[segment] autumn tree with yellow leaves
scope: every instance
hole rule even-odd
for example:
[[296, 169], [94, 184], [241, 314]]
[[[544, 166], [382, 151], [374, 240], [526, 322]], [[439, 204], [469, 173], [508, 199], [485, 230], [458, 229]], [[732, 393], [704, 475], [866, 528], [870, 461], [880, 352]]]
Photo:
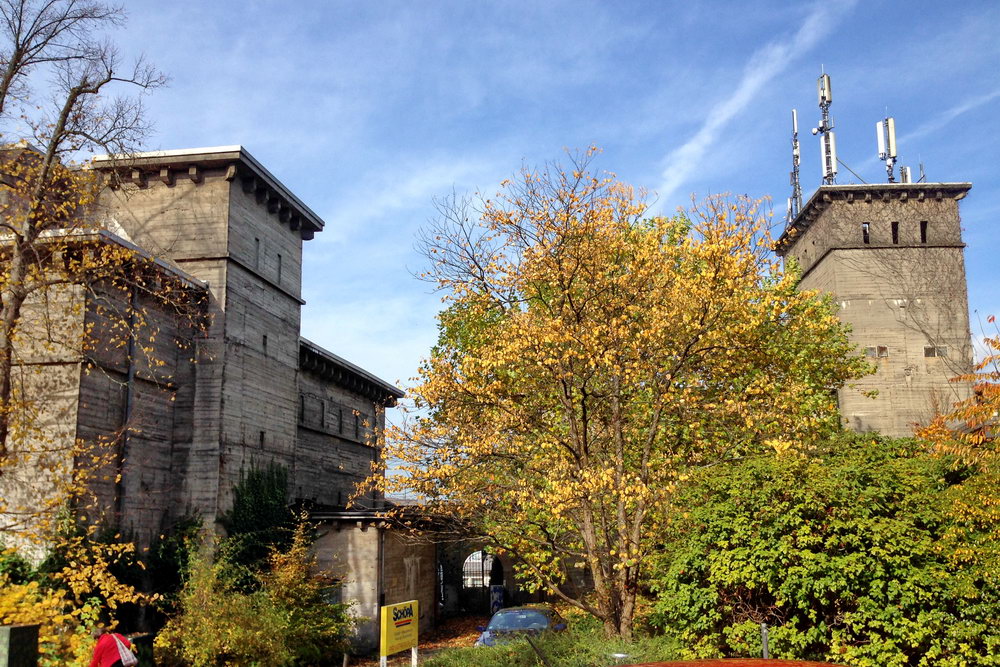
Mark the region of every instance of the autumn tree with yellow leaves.
[[796, 289], [797, 274], [784, 272], [771, 251], [767, 213], [760, 203], [743, 197], [712, 197], [685, 215], [651, 218], [643, 195], [624, 182], [587, 172], [595, 150], [574, 156], [568, 169], [553, 165], [539, 171], [524, 170], [493, 199], [444, 202], [441, 217], [421, 238], [432, 267], [426, 275], [444, 294], [439, 341], [420, 369], [412, 416], [387, 434], [385, 457], [394, 469], [375, 471], [368, 484], [388, 493], [410, 492], [441, 522], [482, 538], [515, 561], [523, 586], [545, 590], [601, 619], [608, 634], [631, 638], [639, 593], [668, 499], [690, 471], [724, 461], [808, 446], [809, 441], [840, 429], [834, 390], [865, 371], [827, 299]]
[[[0, 544], [36, 559], [47, 549], [57, 546], [67, 565], [52, 577], [62, 585], [75, 618], [87, 607], [85, 600], [97, 595], [109, 605], [138, 600], [135, 590], [110, 576], [111, 564], [134, 549], [128, 542], [98, 544], [91, 538], [95, 527], [89, 495], [94, 475], [115, 476], [107, 464], [133, 424], [86, 441], [77, 437], [73, 397], [82, 373], [94, 371], [93, 357], [114, 350], [141, 359], [142, 368], [159, 368], [158, 323], [142, 306], [156, 299], [160, 309], [194, 332], [201, 326], [202, 312], [187, 283], [142, 252], [103, 231], [98, 196], [104, 183], [77, 159], [96, 151], [128, 156], [148, 132], [140, 97], [135, 95], [163, 85], [166, 77], [140, 59], [128, 64], [102, 33], [124, 23], [122, 7], [93, 0], [0, 0], [0, 465]], [[0, 614], [0, 622], [23, 621], [42, 608], [22, 605], [28, 596], [15, 605], [20, 611]], [[0, 591], [11, 592], [13, 587], [0, 574]], [[6, 611], [12, 600], [3, 598], [0, 604]]]

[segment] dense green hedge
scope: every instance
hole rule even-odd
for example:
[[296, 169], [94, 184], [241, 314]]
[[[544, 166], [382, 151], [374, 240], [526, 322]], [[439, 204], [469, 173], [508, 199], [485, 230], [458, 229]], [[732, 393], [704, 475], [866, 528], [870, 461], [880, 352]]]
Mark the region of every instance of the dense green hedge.
[[549, 632], [532, 639], [536, 647], [531, 646], [525, 639], [517, 639], [494, 647], [472, 647], [446, 650], [429, 657], [423, 664], [427, 667], [525, 667], [544, 664], [539, 657], [539, 651], [551, 667], [605, 667], [617, 663], [612, 654], [628, 654], [627, 662], [644, 662], [675, 659], [680, 655], [676, 641], [667, 637], [639, 637], [635, 642], [628, 644], [620, 640], [609, 640], [598, 622], [589, 618], [570, 619], [570, 626], [567, 631], [558, 633]]
[[1000, 592], [991, 554], [997, 553], [996, 530], [962, 508], [995, 501], [1000, 490], [980, 473], [953, 469], [951, 461], [926, 454], [918, 442], [866, 436], [843, 436], [816, 457], [762, 457], [702, 470], [677, 499], [677, 508], [655, 561], [652, 585], [657, 596], [652, 622], [680, 642], [687, 657], [760, 655], [760, 621], [770, 624], [771, 656], [835, 660], [852, 665], [1000, 665]]

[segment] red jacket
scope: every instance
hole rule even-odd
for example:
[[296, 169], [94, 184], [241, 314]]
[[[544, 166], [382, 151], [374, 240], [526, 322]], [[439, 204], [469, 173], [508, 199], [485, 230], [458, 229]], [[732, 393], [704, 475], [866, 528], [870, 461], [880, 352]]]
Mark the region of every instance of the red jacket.
[[117, 633], [105, 633], [99, 637], [95, 646], [93, 656], [89, 667], [110, 667], [120, 660], [118, 649], [113, 637], [116, 636], [122, 641], [127, 648], [131, 648], [131, 644], [128, 639]]

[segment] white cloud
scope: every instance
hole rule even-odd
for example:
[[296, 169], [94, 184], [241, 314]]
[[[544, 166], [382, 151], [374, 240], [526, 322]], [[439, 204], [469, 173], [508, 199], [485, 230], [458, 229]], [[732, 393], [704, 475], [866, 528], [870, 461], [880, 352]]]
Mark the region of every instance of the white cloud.
[[710, 147], [715, 143], [724, 126], [749, 105], [763, 88], [788, 66], [793, 59], [812, 48], [823, 36], [829, 33], [839, 17], [853, 7], [856, 0], [847, 0], [837, 3], [817, 3], [791, 39], [784, 41], [772, 41], [754, 52], [744, 68], [743, 74], [733, 93], [709, 111], [703, 124], [690, 139], [667, 155], [662, 175], [663, 181], [658, 191], [660, 201], [669, 202], [683, 184], [696, 172], [700, 170]]
[[962, 114], [977, 108], [995, 99], [1000, 97], [1000, 87], [987, 93], [969, 98], [946, 110], [900, 139], [900, 143], [909, 142], [913, 140], [932, 133], [945, 126]]

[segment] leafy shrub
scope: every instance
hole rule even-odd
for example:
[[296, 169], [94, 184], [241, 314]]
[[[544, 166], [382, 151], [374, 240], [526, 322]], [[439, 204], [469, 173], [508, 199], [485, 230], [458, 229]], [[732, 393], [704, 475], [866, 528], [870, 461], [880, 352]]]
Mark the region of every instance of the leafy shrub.
[[[291, 545], [286, 551], [271, 551], [269, 571], [254, 574], [243, 565], [234, 565], [222, 559], [213, 564], [203, 550], [192, 557], [189, 577], [178, 598], [180, 612], [168, 622], [155, 641], [157, 663], [164, 665], [187, 665], [198, 667], [221, 664], [234, 665], [321, 665], [338, 663], [353, 626], [348, 604], [329, 604], [325, 597], [331, 581], [313, 574], [316, 562], [311, 552], [307, 526], [303, 523], [293, 531]], [[256, 577], [256, 583], [248, 590], [245, 585], [248, 574]]]
[[61, 590], [45, 588], [38, 581], [16, 582], [0, 573], [0, 625], [17, 624], [39, 624], [39, 665], [46, 667], [89, 665], [93, 643], [88, 629], [97, 621], [100, 608], [98, 601], [91, 600], [78, 607], [74, 606]]
[[226, 561], [235, 566], [241, 566], [256, 572], [266, 568], [269, 556], [274, 551], [286, 551], [292, 544], [296, 521], [294, 513], [289, 509], [287, 493], [288, 477], [287, 468], [273, 463], [265, 468], [251, 468], [233, 488], [233, 507], [219, 519], [228, 533], [222, 548]]
[[19, 554], [15, 549], [9, 548], [4, 548], [0, 543], [0, 577], [5, 577], [8, 582], [16, 584], [26, 583], [32, 579], [33, 569], [30, 562]]
[[601, 625], [592, 618], [582, 618], [571, 622], [568, 631], [557, 633], [545, 633], [532, 639], [538, 652], [524, 639], [518, 639], [492, 647], [473, 647], [444, 650], [429, 657], [423, 664], [427, 667], [522, 667], [544, 664], [537, 655], [539, 651], [553, 667], [605, 667], [615, 663], [612, 654], [619, 653], [627, 654], [629, 662], [643, 662], [676, 659], [679, 653], [676, 641], [665, 637], [641, 637], [630, 643], [617, 639], [612, 640], [607, 638]]
[[995, 506], [997, 487], [981, 483], [982, 474], [953, 469], [949, 460], [928, 455], [918, 442], [857, 435], [836, 440], [821, 456], [810, 459], [789, 455], [754, 459], [706, 469], [676, 499], [677, 508], [654, 566], [653, 586], [658, 594], [652, 621], [683, 644], [686, 657], [760, 656], [760, 621], [769, 623], [771, 654], [778, 657], [824, 659], [856, 665], [1000, 665], [1000, 592], [997, 575], [987, 572], [990, 561], [962, 556], [972, 545], [968, 536], [976, 535], [978, 552], [997, 552], [997, 531], [987, 526], [981, 515], [955, 513], [961, 499], [992, 497]]

